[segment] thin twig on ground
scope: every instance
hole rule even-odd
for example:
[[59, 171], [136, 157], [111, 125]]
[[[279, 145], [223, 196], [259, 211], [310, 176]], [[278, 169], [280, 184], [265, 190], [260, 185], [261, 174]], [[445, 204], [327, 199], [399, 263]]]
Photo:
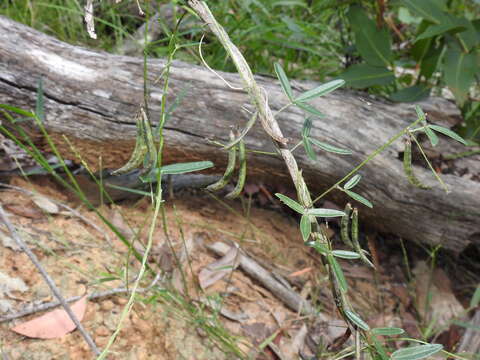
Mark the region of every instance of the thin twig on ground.
[[27, 255], [38, 270], [51, 290], [75, 325], [95, 355], [100, 354], [100, 351], [89, 334], [84, 328], [65, 300], [53, 281], [41, 264], [35, 255], [17, 233], [12, 223], [8, 219], [3, 207], [0, 204], [0, 221], [4, 223], [10, 233], [11, 237], [15, 240], [18, 245]]
[[[25, 306], [25, 309], [15, 313], [2, 316], [0, 316], [0, 323], [9, 321], [26, 316], [39, 312], [45, 311], [56, 307], [62, 304], [58, 300], [49, 302], [37, 305], [30, 304]], [[96, 292], [89, 295], [87, 297], [88, 300], [92, 300], [111, 296], [124, 293], [130, 293], [131, 289], [128, 287], [120, 287], [100, 292]], [[144, 288], [137, 289], [137, 292], [141, 293], [150, 290], [160, 279], [160, 274], [157, 274], [153, 281], [152, 281], [150, 285]], [[80, 295], [64, 299], [68, 303], [74, 302], [82, 298], [85, 295]]]

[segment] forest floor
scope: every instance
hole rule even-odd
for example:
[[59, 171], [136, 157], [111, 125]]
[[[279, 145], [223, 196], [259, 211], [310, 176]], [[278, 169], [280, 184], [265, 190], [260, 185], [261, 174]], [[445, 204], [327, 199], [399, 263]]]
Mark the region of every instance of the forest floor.
[[[202, 193], [179, 193], [166, 202], [166, 233], [159, 218], [153, 236], [153, 246], [148, 262], [152, 272], [147, 272], [140, 285], [148, 290], [138, 294], [134, 305], [111, 349], [110, 359], [232, 359], [240, 352], [259, 359], [297, 359], [299, 351], [306, 356], [332, 359], [343, 350], [343, 355], [352, 350], [352, 338], [342, 338], [347, 328], [336, 311], [328, 286], [328, 278], [317, 253], [302, 243], [297, 220], [283, 209], [258, 205], [258, 198], [250, 208], [247, 200], [227, 202]], [[104, 348], [118, 323], [129, 296], [125, 283], [131, 288], [140, 264], [125, 245], [94, 213], [70, 198], [46, 177], [31, 182], [15, 177], [10, 184], [44, 196], [34, 195], [13, 189], [4, 189], [0, 194], [0, 201], [20, 235], [34, 252], [66, 298], [117, 289], [117, 293], [88, 300], [82, 323], [100, 348]], [[372, 234], [362, 239], [373, 256], [376, 271], [356, 261], [341, 261], [349, 285], [352, 302], [356, 310], [371, 327], [402, 327], [410, 337], [444, 344], [445, 348], [454, 351], [465, 331], [453, 321], [466, 321], [469, 298], [463, 290], [466, 282], [453, 278], [456, 274], [436, 266], [430, 266], [427, 252], [407, 245], [408, 250], [424, 254], [403, 256], [399, 240], [391, 236]], [[0, 274], [4, 280], [0, 285], [0, 318], [55, 300], [48, 287], [26, 255], [20, 251], [4, 227], [0, 227]], [[17, 325], [45, 313], [39, 311], [27, 316], [0, 322], [0, 351], [6, 359], [89, 359], [93, 355], [77, 330], [54, 339], [29, 338], [11, 330]], [[117, 205], [103, 205], [98, 209], [127, 239], [135, 238], [135, 248], [141, 252], [146, 241], [153, 212], [149, 200], [145, 198], [136, 201], [126, 201]], [[264, 269], [287, 288], [309, 301], [319, 312], [315, 315], [302, 315], [294, 311], [238, 264], [237, 245], [241, 248], [242, 254]], [[221, 260], [209, 247], [218, 242], [230, 246], [235, 255], [228, 254]], [[341, 248], [337, 224], [333, 221], [327, 230], [337, 247]], [[54, 207], [48, 200], [62, 202], [77, 211]], [[41, 318], [34, 326], [49, 328], [48, 321]], [[161, 279], [151, 286], [155, 273], [162, 274]], [[399, 340], [390, 348], [406, 344]]]

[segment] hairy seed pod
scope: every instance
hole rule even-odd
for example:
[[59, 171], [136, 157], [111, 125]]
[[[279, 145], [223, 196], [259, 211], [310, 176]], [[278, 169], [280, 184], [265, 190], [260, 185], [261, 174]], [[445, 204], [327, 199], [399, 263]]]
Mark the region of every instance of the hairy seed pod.
[[408, 139], [405, 142], [405, 146], [403, 160], [403, 165], [405, 174], [410, 184], [422, 189], [429, 189], [430, 187], [421, 183], [421, 182], [415, 175], [413, 171], [412, 160], [412, 148], [411, 141], [412, 140]]
[[234, 189], [229, 193], [225, 197], [229, 199], [233, 199], [239, 196], [241, 193], [245, 184], [247, 167], [245, 143], [242, 138], [238, 144], [239, 150], [238, 154], [239, 160], [239, 170], [238, 181]]
[[[234, 146], [229, 149], [228, 157], [228, 161], [226, 169], [221, 179], [207, 187], [207, 190], [212, 191], [217, 191], [221, 189], [227, 185], [231, 178], [233, 174], [235, 168], [236, 160], [236, 152], [237, 146]], [[234, 135], [233, 132], [230, 132], [230, 140], [234, 139]]]
[[350, 217], [352, 209], [350, 203], [347, 203], [344, 210], [345, 214], [341, 219], [341, 238], [345, 245], [353, 249], [353, 245], [349, 234], [349, 227]]
[[144, 121], [140, 111], [136, 116], [136, 131], [137, 129], [136, 138], [136, 142], [135, 147], [128, 161], [125, 165], [118, 169], [112, 172], [112, 175], [118, 175], [126, 173], [139, 168], [142, 164], [144, 158], [148, 151], [145, 134]]

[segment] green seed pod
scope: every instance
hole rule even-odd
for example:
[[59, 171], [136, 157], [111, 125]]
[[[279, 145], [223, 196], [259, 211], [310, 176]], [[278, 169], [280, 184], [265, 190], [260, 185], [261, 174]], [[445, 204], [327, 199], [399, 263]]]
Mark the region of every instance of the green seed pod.
[[137, 132], [136, 135], [136, 142], [135, 147], [128, 161], [125, 165], [118, 169], [112, 172], [112, 175], [118, 175], [126, 173], [139, 168], [142, 164], [144, 158], [148, 151], [148, 147], [146, 143], [144, 123], [143, 117], [140, 111], [136, 116], [136, 128]]
[[353, 209], [352, 217], [351, 230], [352, 240], [353, 246], [356, 252], [360, 255], [360, 259], [367, 265], [373, 268], [375, 268], [375, 267], [367, 257], [366, 258], [365, 252], [361, 247], [359, 243], [358, 221], [358, 212], [357, 207]]
[[[227, 166], [225, 171], [223, 177], [216, 182], [208, 186], [206, 190], [213, 191], [217, 191], [221, 189], [227, 185], [231, 178], [233, 174], [235, 168], [236, 158], [236, 152], [237, 146], [234, 146], [229, 149]], [[230, 132], [230, 139], [233, 140], [234, 136], [233, 132]]]
[[411, 141], [412, 140], [408, 139], [405, 142], [405, 147], [404, 151], [403, 164], [405, 174], [409, 182], [413, 185], [419, 188], [424, 189], [429, 189], [430, 187], [421, 183], [421, 181], [414, 175], [412, 163], [412, 150]]
[[241, 140], [238, 145], [239, 147], [239, 163], [240, 161], [239, 170], [238, 181], [235, 187], [231, 192], [226, 195], [226, 198], [231, 199], [238, 197], [241, 193], [245, 184], [247, 167], [246, 156], [246, 152], [245, 145], [243, 140]]
[[345, 245], [353, 249], [353, 245], [349, 235], [349, 228], [348, 226], [350, 221], [350, 217], [352, 209], [350, 203], [347, 203], [344, 210], [345, 214], [342, 218], [341, 221], [341, 238]]

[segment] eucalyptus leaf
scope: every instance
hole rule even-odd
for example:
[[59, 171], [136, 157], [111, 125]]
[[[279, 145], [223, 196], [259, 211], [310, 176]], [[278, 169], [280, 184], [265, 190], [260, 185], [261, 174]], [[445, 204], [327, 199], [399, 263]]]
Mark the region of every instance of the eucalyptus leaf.
[[309, 138], [310, 141], [315, 145], [325, 151], [338, 154], [345, 155], [349, 155], [353, 153], [349, 150], [347, 149], [342, 149], [317, 140], [313, 138]]
[[297, 202], [290, 198], [282, 194], [278, 193], [275, 194], [282, 202], [293, 210], [301, 214], [305, 214], [305, 210], [303, 206]]
[[378, 29], [375, 21], [369, 18], [366, 12], [361, 6], [354, 5], [349, 8], [347, 17], [351, 25], [351, 28], [355, 35], [355, 46], [360, 54], [369, 65], [378, 66], [389, 66], [393, 58], [393, 54], [391, 48], [391, 38], [389, 33], [385, 27]]
[[344, 184], [343, 188], [347, 190], [352, 188], [356, 186], [360, 181], [361, 179], [361, 175], [357, 174], [353, 176], [348, 182]]
[[415, 15], [419, 16], [428, 20], [436, 24], [448, 23], [448, 17], [439, 4], [439, 2], [434, 0], [420, 0], [422, 1], [414, 0], [401, 0], [400, 3], [405, 6]]
[[279, 63], [275, 63], [274, 66], [275, 71], [279, 80], [280, 80], [281, 86], [287, 97], [293, 102], [293, 94], [291, 86], [287, 76], [286, 75], [283, 69]]
[[461, 137], [451, 130], [447, 128], [441, 126], [435, 125], [428, 125], [429, 128], [449, 137], [465, 145], [467, 145], [467, 142]]
[[415, 41], [416, 41], [428, 38], [445, 33], [450, 32], [455, 32], [462, 31], [466, 29], [466, 27], [458, 24], [459, 23], [442, 23], [444, 24], [432, 25], [430, 26], [415, 39]]
[[443, 68], [444, 74], [444, 80], [454, 95], [456, 100], [461, 107], [464, 104], [468, 97], [468, 92], [472, 83], [475, 81], [475, 73], [478, 68], [477, 58], [475, 53], [465, 53], [459, 49], [454, 48], [450, 48], [446, 50]]
[[416, 85], [402, 89], [390, 95], [390, 99], [395, 102], [413, 102], [421, 100], [429, 96], [430, 91], [429, 87], [422, 84]]
[[391, 83], [395, 79], [394, 75], [392, 71], [385, 67], [374, 66], [367, 64], [356, 64], [348, 67], [346, 71], [338, 76], [346, 81], [346, 85], [355, 88], [361, 89], [376, 85], [387, 85]]
[[342, 79], [336, 79], [305, 92], [296, 98], [294, 102], [305, 102], [310, 100], [327, 94], [344, 85], [345, 81]]
[[391, 356], [391, 360], [415, 360], [427, 358], [432, 355], [442, 350], [444, 345], [438, 344], [428, 344], [426, 345], [422, 345], [405, 348], [399, 349], [394, 352]]
[[373, 208], [373, 204], [368, 200], [362, 196], [352, 191], [345, 189], [345, 193], [353, 199], [361, 203], [370, 208]]

